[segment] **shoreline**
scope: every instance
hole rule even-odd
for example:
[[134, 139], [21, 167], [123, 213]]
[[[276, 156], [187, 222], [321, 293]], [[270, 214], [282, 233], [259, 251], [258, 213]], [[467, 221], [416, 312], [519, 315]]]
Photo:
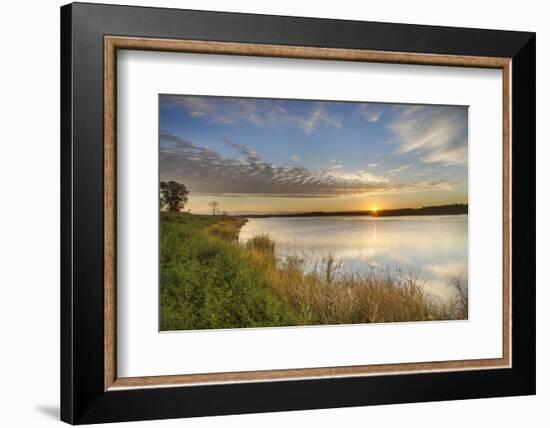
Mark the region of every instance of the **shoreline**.
[[317, 211], [294, 213], [280, 213], [258, 214], [253, 214], [243, 215], [245, 214], [234, 215], [234, 217], [247, 218], [268, 218], [275, 217], [280, 218], [303, 217], [335, 217], [356, 216], [379, 217], [414, 216], [445, 215], [461, 215], [468, 214], [468, 204], [453, 204], [449, 205], [432, 206], [417, 208], [404, 208], [384, 210], [368, 210], [346, 211]]
[[337, 214], [327, 213], [322, 215], [308, 214], [304, 213], [299, 215], [270, 215], [234, 215], [229, 217], [240, 218], [248, 220], [255, 219], [278, 218], [321, 218], [340, 217], [344, 218], [349, 217], [361, 217], [378, 218], [401, 217], [427, 217], [434, 216], [432, 217], [451, 216], [468, 215], [468, 213], [458, 213], [436, 214], [410, 214], [380, 215], [358, 214]]

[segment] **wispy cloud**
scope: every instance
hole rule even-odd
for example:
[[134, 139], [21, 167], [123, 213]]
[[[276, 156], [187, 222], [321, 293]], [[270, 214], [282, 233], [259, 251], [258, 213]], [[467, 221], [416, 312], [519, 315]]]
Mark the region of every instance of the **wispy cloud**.
[[302, 109], [298, 111], [290, 111], [282, 100], [239, 98], [192, 96], [174, 96], [168, 95], [163, 97], [163, 102], [167, 104], [172, 103], [184, 108], [192, 117], [218, 124], [233, 124], [241, 121], [253, 124], [260, 127], [290, 127], [300, 129], [306, 134], [311, 134], [321, 127], [328, 127], [337, 128], [341, 126], [341, 119], [335, 114], [330, 113], [331, 102], [309, 102], [306, 107], [305, 103], [301, 103]]
[[338, 128], [341, 126], [341, 122], [339, 118], [329, 115], [324, 104], [319, 103], [306, 118], [303, 118], [294, 116], [290, 118], [287, 117], [281, 118], [281, 124], [290, 119], [290, 123], [295, 122], [298, 128], [303, 129], [306, 134], [310, 134], [315, 131], [316, 128], [320, 126], [325, 126]]
[[374, 104], [363, 103], [358, 105], [358, 112], [359, 116], [368, 122], [374, 123], [379, 121], [383, 114], [383, 110], [381, 107]]
[[345, 171], [344, 166], [338, 159], [331, 160], [325, 168], [317, 170], [311, 170], [299, 165], [282, 166], [266, 161], [255, 151], [249, 147], [227, 140], [226, 142], [239, 151], [239, 157], [224, 157], [215, 151], [174, 135], [161, 134], [160, 159], [161, 171], [161, 180], [175, 180], [185, 183], [192, 193], [201, 193], [235, 195], [255, 195], [299, 197], [335, 197], [349, 195], [406, 192], [422, 190], [447, 190], [453, 187], [452, 183], [440, 180], [431, 180], [403, 183], [393, 182], [390, 178], [374, 174], [366, 169], [351, 172]]
[[467, 107], [457, 106], [395, 106], [396, 116], [389, 126], [395, 137], [395, 142], [398, 146], [397, 153], [403, 154], [412, 153], [418, 153], [420, 160], [425, 163], [440, 163], [446, 165], [466, 165], [468, 156], [467, 129]]
[[332, 171], [336, 171], [342, 168], [342, 163], [340, 160], [332, 159], [328, 162], [328, 164], [325, 170]]
[[388, 174], [392, 175], [392, 176], [397, 174], [408, 169], [413, 165], [411, 164], [406, 164], [393, 169], [388, 170]]

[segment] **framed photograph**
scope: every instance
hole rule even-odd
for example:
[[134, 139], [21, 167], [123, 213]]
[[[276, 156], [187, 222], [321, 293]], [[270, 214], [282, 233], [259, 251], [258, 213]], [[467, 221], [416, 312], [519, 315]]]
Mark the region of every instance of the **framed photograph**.
[[89, 4], [76, 4], [61, 7], [61, 190], [62, 194], [61, 371], [61, 418], [75, 424], [535, 394], [535, 37], [533, 33]]

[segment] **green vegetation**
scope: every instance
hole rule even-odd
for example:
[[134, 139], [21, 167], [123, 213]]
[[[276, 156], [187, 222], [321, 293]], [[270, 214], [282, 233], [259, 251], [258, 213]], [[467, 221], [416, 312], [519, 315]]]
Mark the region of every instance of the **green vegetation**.
[[293, 325], [296, 321], [296, 315], [290, 306], [277, 296], [269, 287], [259, 267], [247, 261], [247, 255], [239, 247], [236, 241], [239, 229], [246, 220], [221, 216], [202, 216], [179, 213], [162, 212], [161, 217], [161, 245], [160, 256], [161, 278], [161, 330], [204, 329]]
[[183, 209], [188, 200], [189, 191], [187, 189], [185, 185], [174, 181], [165, 182], [161, 180], [160, 185], [160, 208], [163, 210], [173, 212], [178, 212]]
[[467, 318], [467, 296], [458, 280], [452, 285], [458, 288], [457, 299], [447, 303], [439, 302], [425, 294], [422, 281], [418, 278], [382, 269], [373, 269], [365, 273], [352, 273], [343, 271], [339, 262], [330, 255], [316, 262], [308, 261], [293, 257], [277, 260], [275, 253], [276, 243], [267, 235], [257, 235], [243, 244], [238, 243], [238, 232], [247, 219], [227, 216], [206, 216], [164, 211], [161, 215], [161, 330], [173, 330], [329, 324], [414, 321]]

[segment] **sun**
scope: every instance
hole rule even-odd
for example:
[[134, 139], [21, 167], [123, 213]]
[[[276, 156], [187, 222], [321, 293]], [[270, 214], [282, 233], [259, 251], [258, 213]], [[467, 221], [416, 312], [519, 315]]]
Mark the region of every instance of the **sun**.
[[377, 213], [378, 211], [378, 207], [374, 206], [371, 208], [371, 212], [373, 213]]

